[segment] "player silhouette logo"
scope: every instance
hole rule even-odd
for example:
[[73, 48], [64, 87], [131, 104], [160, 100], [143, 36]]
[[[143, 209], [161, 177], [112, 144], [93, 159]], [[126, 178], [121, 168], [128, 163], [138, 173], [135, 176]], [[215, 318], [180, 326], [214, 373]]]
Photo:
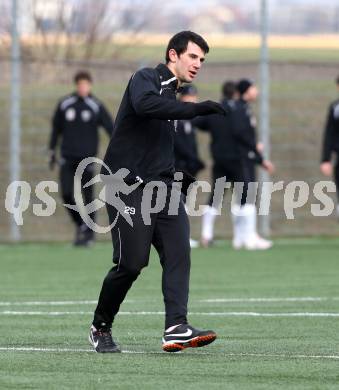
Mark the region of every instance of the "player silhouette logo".
[[[74, 178], [74, 183], [75, 193], [82, 194], [81, 182], [85, 169], [90, 165], [94, 163], [98, 164], [106, 169], [109, 174], [99, 174], [94, 177], [88, 182], [84, 184], [83, 189], [98, 183], [103, 183], [104, 185], [99, 193], [98, 198], [85, 205], [82, 196], [76, 197], [76, 205], [64, 204], [64, 206], [80, 213], [81, 217], [88, 227], [97, 233], [107, 233], [114, 227], [119, 217], [120, 216], [124, 218], [129, 225], [133, 227], [133, 222], [130, 214], [125, 212], [128, 207], [120, 197], [120, 194], [128, 195], [134, 191], [141, 183], [141, 181], [128, 185], [124, 180], [130, 172], [127, 168], [122, 168], [113, 174], [109, 167], [101, 159], [94, 157], [88, 157], [81, 161], [76, 170]], [[96, 223], [91, 216], [91, 214], [105, 206], [106, 202], [117, 210], [117, 214], [113, 222], [108, 226], [101, 226]]]

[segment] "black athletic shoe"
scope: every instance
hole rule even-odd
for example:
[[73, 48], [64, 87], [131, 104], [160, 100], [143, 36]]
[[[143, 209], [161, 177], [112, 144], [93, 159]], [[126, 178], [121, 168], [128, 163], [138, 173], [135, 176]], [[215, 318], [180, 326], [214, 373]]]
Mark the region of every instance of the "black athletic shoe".
[[112, 338], [111, 331], [107, 329], [101, 329], [97, 330], [94, 326], [91, 326], [90, 331], [89, 337], [89, 341], [93, 346], [96, 352], [101, 353], [117, 353], [121, 352], [120, 348], [119, 347], [114, 341]]
[[217, 336], [215, 332], [211, 330], [207, 330], [205, 331], [196, 329], [191, 326], [187, 324], [182, 324], [177, 326], [169, 328], [169, 330], [165, 331], [163, 336], [162, 343], [162, 349], [167, 352], [177, 352], [189, 347], [193, 348], [200, 347], [207, 345], [211, 343], [215, 340]]

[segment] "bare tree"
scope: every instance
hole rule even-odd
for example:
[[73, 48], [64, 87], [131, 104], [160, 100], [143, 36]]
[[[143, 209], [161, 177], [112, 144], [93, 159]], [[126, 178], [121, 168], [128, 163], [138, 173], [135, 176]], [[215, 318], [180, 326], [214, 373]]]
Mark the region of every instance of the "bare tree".
[[87, 0], [81, 4], [77, 12], [82, 15], [82, 19], [86, 24], [82, 31], [83, 35], [83, 58], [88, 59], [95, 57], [104, 58], [118, 55], [122, 48], [118, 45], [113, 45], [115, 36], [119, 33], [128, 34], [134, 38], [130, 40], [131, 44], [137, 42], [137, 34], [148, 27], [155, 14], [159, 15], [161, 11], [159, 3], [154, 0], [145, 0], [142, 2], [139, 0], [111, 1], [101, 0]]
[[[36, 38], [32, 49], [31, 56], [42, 56], [47, 59], [63, 57], [69, 40], [71, 40], [70, 33], [72, 31], [73, 15], [73, 11], [70, 3], [65, 0], [55, 0], [52, 2], [43, 2], [40, 0], [31, 0], [31, 16], [33, 23], [33, 34]], [[38, 48], [37, 52], [33, 51]]]
[[118, 33], [128, 34], [136, 37], [137, 33], [146, 28], [154, 16], [155, 12], [159, 13], [160, 9], [155, 0], [127, 0], [123, 1], [115, 0], [84, 0], [76, 2], [68, 0], [30, 0], [31, 4], [30, 10], [33, 26], [34, 44], [25, 50], [26, 55], [36, 58], [49, 60], [54, 59], [81, 59], [106, 58], [118, 55], [121, 48], [114, 39]]

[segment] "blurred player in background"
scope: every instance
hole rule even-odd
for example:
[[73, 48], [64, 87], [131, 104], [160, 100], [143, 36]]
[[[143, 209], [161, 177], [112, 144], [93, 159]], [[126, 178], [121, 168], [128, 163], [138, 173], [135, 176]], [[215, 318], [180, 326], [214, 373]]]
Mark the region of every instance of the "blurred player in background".
[[244, 248], [250, 250], [261, 250], [268, 249], [273, 245], [271, 241], [264, 239], [258, 235], [256, 227], [256, 219], [257, 213], [255, 203], [255, 194], [251, 192], [251, 188], [250, 183], [256, 182], [256, 165], [260, 166], [271, 174], [273, 173], [274, 167], [271, 161], [264, 159], [262, 154], [263, 148], [262, 144], [257, 142], [256, 127], [256, 119], [252, 112], [251, 103], [256, 101], [258, 94], [258, 89], [250, 79], [242, 79], [237, 84], [237, 89], [239, 96], [232, 111], [232, 132], [237, 144], [240, 162], [240, 175], [237, 181], [245, 184], [237, 191], [236, 196], [237, 201], [231, 206], [231, 210], [233, 223], [233, 247], [236, 249]]
[[[339, 218], [339, 98], [330, 104], [328, 112], [326, 124], [324, 132], [323, 143], [322, 157], [322, 161], [320, 167], [322, 173], [326, 176], [333, 176], [336, 184], [337, 190], [338, 203], [337, 208], [337, 214]], [[339, 92], [339, 75], [336, 80], [337, 89]], [[335, 161], [332, 161], [334, 157]]]
[[[198, 172], [204, 168], [204, 164], [199, 157], [198, 152], [196, 136], [196, 130], [191, 120], [179, 120], [177, 124], [176, 134], [174, 138], [174, 144], [175, 166], [176, 171], [183, 171], [194, 177], [198, 174]], [[196, 87], [192, 84], [190, 85], [185, 85], [180, 92], [180, 101], [197, 103], [198, 99], [198, 92]], [[190, 239], [191, 248], [195, 248], [199, 245], [197, 241]]]
[[[57, 106], [52, 119], [52, 128], [49, 145], [49, 166], [52, 171], [58, 162], [60, 166], [60, 179], [63, 201], [66, 204], [75, 205], [74, 190], [74, 178], [76, 170], [79, 164], [84, 158], [97, 156], [99, 136], [97, 127], [102, 126], [110, 137], [113, 130], [113, 120], [110, 114], [100, 100], [91, 94], [92, 84], [92, 78], [89, 72], [81, 71], [74, 76], [74, 81], [76, 88], [75, 92], [61, 99]], [[94, 241], [94, 233], [83, 221], [81, 216], [78, 211], [66, 208], [76, 228], [76, 232], [74, 242], [74, 246], [86, 246]], [[83, 188], [83, 186], [93, 178], [95, 172], [93, 165], [88, 165], [86, 168], [82, 178], [82, 194], [85, 205], [93, 201], [94, 197], [93, 190], [93, 186]], [[61, 139], [60, 156], [58, 161], [56, 152], [59, 139]], [[95, 216], [93, 212], [91, 216], [94, 220]]]
[[210, 133], [211, 141], [210, 148], [213, 161], [212, 175], [212, 189], [208, 204], [204, 212], [202, 219], [201, 245], [207, 247], [211, 245], [214, 235], [214, 225], [218, 208], [224, 199], [215, 199], [214, 196], [215, 181], [220, 178], [225, 177], [228, 182], [233, 182], [238, 180], [240, 176], [239, 170], [240, 168], [240, 157], [237, 148], [236, 140], [233, 136], [232, 131], [231, 113], [235, 105], [235, 100], [237, 95], [235, 82], [231, 81], [227, 81], [223, 84], [222, 91], [222, 98], [221, 103], [228, 113], [226, 116], [216, 115], [211, 115], [194, 119], [193, 124], [202, 130]]

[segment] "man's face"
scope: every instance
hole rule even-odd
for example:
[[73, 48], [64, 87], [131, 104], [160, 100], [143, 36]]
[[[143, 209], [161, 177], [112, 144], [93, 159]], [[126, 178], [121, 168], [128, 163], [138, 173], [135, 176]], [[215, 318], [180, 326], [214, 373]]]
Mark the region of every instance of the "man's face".
[[88, 80], [82, 79], [84, 80], [79, 80], [76, 84], [76, 86], [77, 94], [82, 97], [85, 97], [89, 95], [91, 91], [91, 82], [88, 81]]
[[201, 48], [196, 44], [192, 42], [188, 42], [187, 50], [179, 56], [177, 54], [175, 50], [171, 49], [169, 52], [170, 61], [168, 65], [170, 69], [182, 84], [184, 82], [188, 83], [192, 82], [197, 75], [205, 58], [205, 54]]
[[250, 102], [254, 102], [257, 98], [259, 94], [259, 92], [258, 88], [254, 85], [253, 85], [249, 87], [245, 94], [246, 95], [245, 100], [249, 101]]

